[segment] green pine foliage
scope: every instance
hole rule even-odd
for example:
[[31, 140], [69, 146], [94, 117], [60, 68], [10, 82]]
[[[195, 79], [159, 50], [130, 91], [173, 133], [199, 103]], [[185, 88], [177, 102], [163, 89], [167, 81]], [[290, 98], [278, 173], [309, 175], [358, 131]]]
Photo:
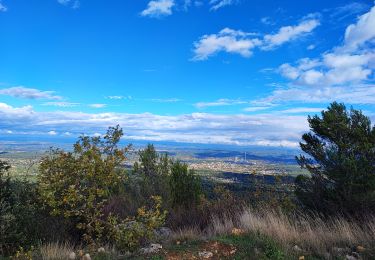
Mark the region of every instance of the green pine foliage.
[[304, 176], [299, 176], [296, 180], [296, 194], [305, 206], [327, 212], [359, 213], [366, 212], [374, 212], [375, 206], [375, 128], [371, 123], [370, 119], [361, 112], [352, 108], [349, 110], [343, 105], [335, 102], [330, 105], [326, 111], [322, 111], [321, 117], [316, 115], [308, 118], [311, 131], [302, 136], [303, 141], [299, 145], [306, 155], [300, 155], [297, 160], [301, 167], [306, 168], [311, 174], [311, 178]]
[[187, 208], [192, 207], [198, 205], [202, 196], [202, 188], [201, 181], [199, 177], [194, 170], [189, 170], [187, 165], [178, 161], [172, 164], [171, 171], [170, 181], [171, 197], [173, 207], [183, 207]]

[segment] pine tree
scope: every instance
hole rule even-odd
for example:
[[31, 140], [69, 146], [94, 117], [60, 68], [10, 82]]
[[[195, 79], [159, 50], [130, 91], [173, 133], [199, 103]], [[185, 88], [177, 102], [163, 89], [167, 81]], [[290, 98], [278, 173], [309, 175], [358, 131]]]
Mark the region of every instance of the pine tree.
[[316, 115], [308, 118], [311, 131], [302, 136], [303, 142], [300, 143], [300, 147], [308, 155], [300, 155], [297, 159], [300, 166], [308, 170], [311, 174], [311, 178], [302, 175], [297, 177], [296, 182], [296, 194], [303, 204], [311, 208], [318, 209], [327, 212], [359, 213], [373, 211], [375, 210], [375, 126], [372, 126], [369, 118], [362, 114], [362, 112], [354, 109], [347, 110], [344, 104], [334, 102], [328, 108], [328, 110], [322, 112], [320, 117]]

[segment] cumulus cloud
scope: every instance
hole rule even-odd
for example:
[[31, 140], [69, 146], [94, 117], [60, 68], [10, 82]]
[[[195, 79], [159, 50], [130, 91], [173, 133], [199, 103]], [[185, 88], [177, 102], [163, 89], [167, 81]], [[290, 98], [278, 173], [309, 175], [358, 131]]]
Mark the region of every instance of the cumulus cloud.
[[253, 54], [253, 49], [257, 47], [264, 51], [269, 51], [287, 42], [295, 40], [306, 35], [307, 34], [312, 32], [319, 24], [319, 20], [316, 18], [307, 18], [295, 26], [289, 26], [281, 27], [277, 33], [273, 34], [267, 34], [262, 38], [256, 37], [258, 34], [244, 32], [240, 30], [234, 30], [229, 28], [225, 28], [216, 34], [204, 35], [198, 41], [194, 42], [194, 55], [193, 60], [205, 60], [214, 55], [220, 52], [235, 53], [245, 57], [249, 57]]
[[375, 32], [375, 5], [370, 11], [366, 13], [359, 17], [357, 23], [349, 25], [346, 29], [345, 34], [345, 39], [344, 48], [351, 50], [355, 50], [367, 43], [372, 42], [370, 43], [374, 44]]
[[19, 87], [14, 87], [2, 89], [0, 89], [0, 95], [5, 95], [19, 98], [30, 99], [43, 99], [58, 100], [62, 99], [62, 97], [54, 95], [54, 91], [42, 91], [37, 89], [22, 87], [24, 86], [17, 86]]
[[52, 130], [53, 131], [50, 131], [49, 130], [48, 135], [50, 135], [54, 136], [58, 134], [56, 131]]
[[249, 38], [254, 34], [228, 28], [225, 28], [217, 34], [204, 35], [198, 41], [194, 43], [194, 55], [193, 60], [206, 60], [210, 56], [222, 51], [230, 53], [234, 53], [239, 54], [244, 57], [250, 57], [252, 54], [252, 49], [256, 46], [261, 44], [260, 40], [256, 38]]
[[333, 86], [347, 84], [357, 84], [369, 79], [373, 72], [375, 59], [375, 51], [367, 50], [360, 54], [356, 54], [344, 52], [329, 52], [324, 54], [318, 59], [312, 59], [306, 58], [298, 60], [294, 65], [287, 63], [281, 65], [278, 70], [283, 76], [293, 81], [293, 84], [303, 86]]
[[350, 25], [346, 28], [344, 40], [341, 44], [322, 54], [316, 58], [306, 58], [300, 59], [293, 63], [286, 63], [279, 66], [278, 71], [282, 76], [289, 80], [286, 88], [278, 88], [269, 96], [260, 100], [265, 103], [298, 101], [299, 102], [331, 102], [334, 100], [355, 104], [375, 104], [375, 86], [374, 82], [375, 56], [374, 46], [375, 40], [375, 6], [370, 11], [360, 16], [356, 23]]
[[174, 0], [155, 0], [149, 2], [146, 9], [141, 12], [141, 15], [144, 16], [152, 17], [156, 18], [164, 16], [168, 16], [172, 14], [172, 9], [174, 5], [175, 5]]
[[305, 116], [281, 115], [246, 115], [242, 114], [230, 115], [222, 115], [203, 113], [197, 113], [169, 116], [165, 116], [148, 113], [138, 114], [116, 113], [104, 113], [60, 112], [36, 112], [29, 106], [16, 108], [0, 102], [0, 129], [7, 129], [14, 132], [35, 133], [44, 133], [45, 129], [51, 129], [58, 135], [66, 135], [67, 131], [70, 135], [78, 135], [82, 133], [101, 133], [109, 126], [119, 124], [124, 130], [126, 139], [158, 141], [170, 141], [196, 143], [211, 143], [241, 145], [274, 145], [297, 146], [301, 134], [308, 129]]

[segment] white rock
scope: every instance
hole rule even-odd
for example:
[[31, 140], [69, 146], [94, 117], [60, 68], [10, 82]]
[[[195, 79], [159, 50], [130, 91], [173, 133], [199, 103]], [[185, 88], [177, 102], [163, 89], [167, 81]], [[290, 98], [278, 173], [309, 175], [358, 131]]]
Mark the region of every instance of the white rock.
[[151, 244], [150, 246], [145, 248], [141, 248], [140, 250], [142, 254], [150, 254], [157, 253], [161, 248], [162, 250], [162, 245], [160, 244]]
[[98, 253], [104, 253], [105, 251], [104, 247], [100, 247], [99, 249], [98, 247]]
[[91, 260], [91, 258], [89, 254], [87, 252], [82, 258], [82, 260]]
[[76, 259], [76, 255], [75, 252], [70, 252], [68, 258], [69, 256], [69, 260], [72, 260]]
[[203, 251], [198, 253], [199, 257], [203, 257], [204, 259], [208, 259], [212, 257], [213, 257], [213, 253], [208, 251]]
[[349, 255], [346, 255], [345, 258], [347, 260], [357, 260], [357, 258], [353, 256]]
[[297, 252], [303, 251], [302, 250], [298, 245], [294, 245], [296, 246], [293, 246], [293, 250]]

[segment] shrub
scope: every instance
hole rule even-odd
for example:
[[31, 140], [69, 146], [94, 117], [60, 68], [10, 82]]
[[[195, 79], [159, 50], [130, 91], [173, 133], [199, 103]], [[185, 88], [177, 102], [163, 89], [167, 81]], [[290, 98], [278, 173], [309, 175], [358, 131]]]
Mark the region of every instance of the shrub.
[[146, 203], [151, 196], [161, 196], [163, 203], [162, 207], [165, 209], [169, 209], [169, 202], [170, 192], [168, 180], [170, 174], [171, 160], [167, 154], [162, 154], [157, 152], [152, 144], [148, 144], [145, 149], [138, 151], [139, 160], [135, 162], [132, 170], [129, 175], [129, 179], [126, 185], [127, 189], [126, 196], [130, 199], [126, 199], [133, 205], [124, 206], [132, 212], [132, 209], [140, 207]]
[[41, 234], [43, 223], [39, 223], [42, 216], [39, 207], [36, 189], [36, 185], [25, 180], [11, 179], [8, 173], [10, 166], [8, 163], [0, 161], [0, 255], [13, 255], [21, 246], [26, 249], [27, 249], [36, 244], [43, 234]]
[[171, 174], [169, 182], [170, 186], [171, 194], [171, 199], [173, 207], [182, 207], [189, 208], [198, 205], [202, 196], [202, 188], [201, 181], [199, 177], [194, 170], [189, 170], [187, 165], [178, 161], [172, 164], [171, 170]]
[[300, 155], [297, 160], [301, 167], [306, 168], [311, 174], [311, 178], [300, 176], [296, 179], [296, 193], [298, 197], [303, 203], [306, 206], [328, 212], [335, 212], [339, 211], [349, 213], [357, 213], [374, 211], [375, 207], [375, 127], [371, 125], [370, 119], [362, 114], [362, 112], [354, 109], [347, 110], [344, 104], [339, 104], [335, 102], [330, 105], [326, 111], [322, 111], [321, 116], [307, 117], [312, 132], [304, 134], [302, 138], [304, 142], [300, 143], [301, 149], [310, 156]]
[[96, 137], [81, 136], [74, 146], [73, 152], [67, 152], [60, 150], [51, 150], [50, 155], [42, 159], [39, 169], [40, 173], [38, 177], [40, 194], [46, 206], [49, 208], [52, 215], [59, 216], [69, 219], [75, 223], [77, 228], [82, 231], [84, 240], [89, 243], [93, 243], [101, 238], [105, 223], [103, 220], [102, 209], [109, 196], [119, 189], [124, 180], [125, 175], [121, 166], [125, 160], [128, 147], [122, 149], [117, 146], [123, 133], [121, 129], [118, 127], [110, 127], [103, 139]]
[[167, 212], [161, 210], [162, 201], [160, 197], [156, 196], [151, 197], [153, 204], [149, 207], [144, 206], [138, 209], [138, 214], [134, 217], [129, 217], [125, 219], [120, 220], [117, 216], [111, 215], [108, 218], [108, 240], [113, 242], [117, 250], [124, 252], [129, 250], [131, 251], [139, 247], [144, 241], [148, 241], [154, 238], [154, 233], [156, 229], [160, 227], [164, 224]]

